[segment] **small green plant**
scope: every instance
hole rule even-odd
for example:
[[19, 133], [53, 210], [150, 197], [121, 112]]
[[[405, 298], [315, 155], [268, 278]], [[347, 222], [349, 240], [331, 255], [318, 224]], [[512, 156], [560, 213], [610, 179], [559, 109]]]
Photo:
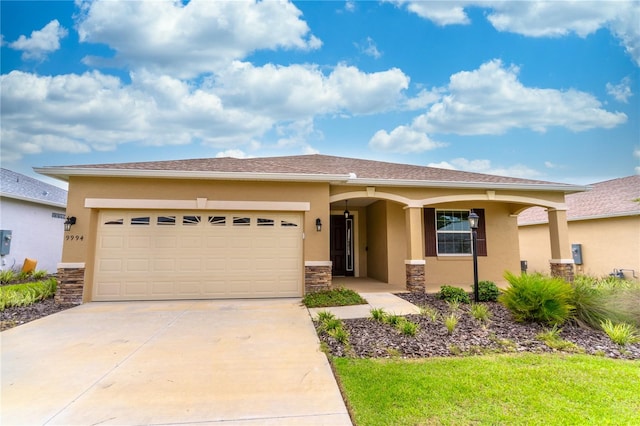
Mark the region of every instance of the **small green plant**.
[[386, 319], [386, 323], [393, 326], [397, 326], [401, 323], [406, 321], [406, 318], [402, 316], [393, 314], [391, 315], [387, 315]]
[[416, 323], [407, 320], [397, 325], [397, 327], [402, 334], [409, 336], [415, 336], [417, 333], [419, 329], [419, 325]]
[[478, 284], [478, 291], [479, 301], [484, 302], [493, 302], [497, 301], [500, 292], [498, 288], [494, 282], [490, 281], [480, 281]]
[[325, 320], [321, 322], [320, 328], [328, 333], [329, 332], [338, 328], [342, 328], [342, 322], [340, 319], [336, 318], [331, 318]]
[[536, 338], [545, 343], [549, 347], [553, 349], [576, 353], [581, 353], [585, 351], [574, 343], [563, 339], [560, 336], [562, 329], [558, 328], [556, 324], [552, 328], [538, 334], [537, 334]]
[[461, 288], [447, 285], [443, 285], [440, 289], [441, 290], [437, 293], [437, 297], [442, 300], [450, 302], [456, 301], [462, 303], [470, 303], [470, 298], [468, 294]]
[[390, 357], [393, 358], [398, 358], [401, 356], [401, 352], [398, 349], [394, 348], [385, 348], [385, 350]]
[[363, 304], [368, 303], [360, 295], [352, 290], [344, 288], [337, 288], [331, 290], [321, 291], [307, 294], [302, 300], [302, 303], [308, 308], [339, 306], [345, 306]]
[[434, 308], [429, 306], [421, 306], [420, 309], [420, 313], [422, 316], [426, 316], [431, 322], [436, 322], [438, 317], [438, 313], [437, 309]]
[[457, 300], [452, 300], [446, 302], [451, 312], [458, 312], [460, 309], [460, 302]]
[[371, 318], [376, 321], [381, 322], [385, 322], [386, 320], [387, 314], [384, 310], [383, 308], [374, 308], [370, 310]]
[[15, 271], [11, 269], [6, 269], [8, 270], [4, 270], [0, 271], [0, 283], [5, 284], [11, 283], [11, 282], [15, 281], [17, 276]]
[[327, 320], [333, 319], [336, 318], [334, 314], [328, 311], [320, 311], [319, 313], [318, 311], [317, 318], [318, 322], [324, 322]]
[[457, 325], [459, 320], [458, 316], [454, 313], [449, 314], [446, 318], [445, 316], [444, 322], [446, 327], [449, 334], [453, 333]]
[[479, 321], [483, 323], [488, 322], [491, 316], [491, 313], [486, 305], [480, 304], [471, 304], [471, 313], [474, 318]]
[[540, 274], [522, 274], [518, 276], [506, 271], [505, 276], [510, 285], [498, 298], [512, 313], [516, 321], [532, 321], [551, 325], [560, 324], [568, 319], [574, 307], [571, 304], [573, 292], [571, 285], [561, 279], [546, 277]]
[[601, 323], [601, 327], [613, 342], [621, 346], [631, 343], [640, 342], [640, 337], [637, 333], [636, 329], [633, 325], [625, 323], [619, 323], [615, 324], [610, 320], [606, 320]]
[[338, 327], [327, 331], [327, 334], [335, 339], [340, 343], [344, 345], [348, 344], [349, 335], [347, 331], [341, 326]]
[[30, 279], [35, 280], [40, 280], [45, 278], [49, 275], [47, 271], [45, 270], [36, 270], [31, 274]]
[[452, 355], [459, 356], [463, 354], [463, 352], [461, 348], [457, 345], [454, 344], [449, 346], [449, 350]]

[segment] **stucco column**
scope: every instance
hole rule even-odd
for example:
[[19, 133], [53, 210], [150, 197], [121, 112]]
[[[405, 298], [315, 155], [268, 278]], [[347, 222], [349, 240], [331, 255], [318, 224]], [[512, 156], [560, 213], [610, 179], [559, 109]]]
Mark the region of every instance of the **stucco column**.
[[405, 213], [406, 235], [407, 247], [406, 252], [408, 257], [405, 261], [406, 277], [406, 289], [412, 292], [419, 292], [424, 293], [425, 289], [425, 268], [424, 243], [424, 233], [423, 226], [422, 207], [405, 207]]
[[566, 216], [566, 210], [559, 210], [549, 208], [548, 213], [551, 253], [550, 266], [552, 276], [563, 278], [569, 282], [573, 282], [574, 276], [574, 263], [570, 247], [568, 232], [568, 228]]

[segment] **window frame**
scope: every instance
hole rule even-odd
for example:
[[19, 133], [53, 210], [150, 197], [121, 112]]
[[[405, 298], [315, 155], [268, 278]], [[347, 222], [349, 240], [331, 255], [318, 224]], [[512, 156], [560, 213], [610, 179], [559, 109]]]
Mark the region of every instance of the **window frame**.
[[[450, 254], [446, 253], [438, 254], [437, 237], [436, 208], [432, 207], [425, 207], [423, 210], [423, 218], [425, 253], [425, 257], [458, 257], [465, 258], [473, 255], [473, 251], [471, 254]], [[455, 211], [459, 210], [464, 211], [475, 212], [479, 217], [479, 222], [477, 232], [477, 244], [476, 248], [478, 256], [483, 257], [488, 256], [487, 250], [486, 216], [484, 208], [456, 209], [450, 209], [442, 208], [437, 211]]]
[[[466, 230], [450, 230], [442, 231], [438, 229], [438, 223], [439, 213], [454, 213], [449, 216], [456, 217], [455, 212], [466, 213], [467, 217], [467, 225], [468, 223], [468, 216], [472, 211], [469, 209], [435, 209], [435, 217], [436, 249], [437, 256], [447, 256], [462, 257], [473, 256], [473, 252], [472, 231], [470, 227]], [[469, 238], [469, 252], [441, 253], [440, 250], [440, 244], [439, 235], [456, 234], [466, 236]], [[465, 218], [461, 217], [462, 221]]]

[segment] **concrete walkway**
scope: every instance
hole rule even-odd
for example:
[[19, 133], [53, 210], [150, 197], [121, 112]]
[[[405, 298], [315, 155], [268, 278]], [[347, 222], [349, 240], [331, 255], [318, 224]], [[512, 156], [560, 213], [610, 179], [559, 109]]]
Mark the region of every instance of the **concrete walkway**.
[[310, 308], [309, 311], [313, 318], [316, 318], [318, 312], [323, 311], [328, 311], [332, 313], [337, 317], [341, 319], [365, 318], [370, 317], [370, 310], [374, 308], [382, 308], [389, 314], [401, 315], [420, 314], [420, 309], [416, 306], [390, 293], [369, 293], [361, 292], [360, 294], [369, 304], [339, 307], [317, 308]]
[[4, 425], [110, 425], [209, 424], [240, 425], [351, 425], [349, 417], [325, 355], [319, 351], [319, 343], [306, 309], [301, 306], [299, 299], [274, 300], [90, 303], [0, 333], [2, 361], [0, 423]]

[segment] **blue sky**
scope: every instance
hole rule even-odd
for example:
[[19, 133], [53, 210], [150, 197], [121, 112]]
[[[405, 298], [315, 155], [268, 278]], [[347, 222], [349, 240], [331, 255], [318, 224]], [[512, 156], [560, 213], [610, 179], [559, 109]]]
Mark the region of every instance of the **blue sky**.
[[47, 180], [31, 171], [31, 167], [229, 156], [252, 157], [317, 153], [423, 165], [551, 181], [585, 184], [640, 173], [640, 6], [639, 1], [385, 1], [225, 2], [197, 1], [1, 1], [1, 143], [2, 167]]

